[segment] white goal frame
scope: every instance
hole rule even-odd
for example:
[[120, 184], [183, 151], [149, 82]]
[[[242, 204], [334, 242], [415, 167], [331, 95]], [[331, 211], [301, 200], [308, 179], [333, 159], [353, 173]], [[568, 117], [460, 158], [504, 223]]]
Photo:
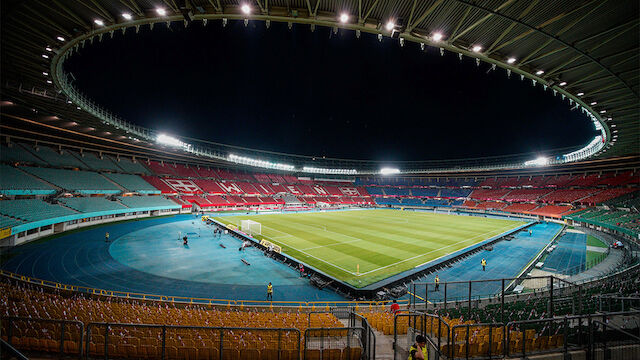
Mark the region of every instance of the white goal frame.
[[251, 220], [241, 220], [241, 231], [242, 231], [252, 236], [255, 235], [261, 235], [261, 223]]

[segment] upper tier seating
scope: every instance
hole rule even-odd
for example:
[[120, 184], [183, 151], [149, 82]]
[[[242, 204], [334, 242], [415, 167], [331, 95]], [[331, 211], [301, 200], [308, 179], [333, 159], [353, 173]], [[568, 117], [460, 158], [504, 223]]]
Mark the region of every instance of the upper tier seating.
[[468, 197], [471, 193], [473, 189], [455, 189], [445, 188], [447, 189], [442, 189], [439, 196], [443, 198], [464, 198]]
[[142, 176], [143, 179], [154, 187], [159, 190], [163, 193], [176, 193], [176, 190], [171, 187], [163, 181], [158, 177], [154, 176]]
[[118, 193], [122, 190], [98, 173], [87, 171], [78, 171], [48, 168], [26, 167], [20, 167], [24, 170], [61, 188], [71, 191], [81, 193]]
[[596, 189], [560, 189], [562, 190], [557, 190], [545, 196], [540, 199], [541, 201], [555, 203], [553, 202], [567, 203], [571, 203], [595, 193], [600, 191]]
[[555, 187], [560, 188], [565, 187], [570, 183], [573, 181], [574, 177], [570, 175], [559, 175], [561, 176], [553, 177], [549, 178], [545, 185], [545, 187]]
[[260, 193], [252, 184], [244, 182], [236, 182], [236, 183], [245, 194], [252, 195], [259, 195]]
[[66, 167], [84, 169], [88, 169], [88, 166], [83, 163], [75, 157], [67, 150], [62, 150], [62, 153], [55, 150], [46, 146], [39, 146], [36, 148], [29, 146], [25, 147], [33, 154], [49, 163], [50, 165], [58, 167]]
[[247, 203], [242, 197], [229, 195], [227, 196], [227, 200], [231, 205], [236, 206], [243, 206], [247, 205]]
[[[25, 223], [22, 220], [3, 215], [0, 214], [0, 229], [2, 229], [14, 227]], [[2, 204], [0, 201], [0, 205]]]
[[181, 206], [174, 202], [162, 196], [127, 196], [123, 197], [118, 197], [118, 199], [121, 203], [130, 208], [141, 208], [164, 207], [169, 207], [178, 208]]
[[210, 194], [219, 195], [223, 195], [227, 192], [223, 190], [216, 181], [208, 179], [194, 179], [193, 182], [205, 192]]
[[[25, 149], [22, 145], [16, 143], [12, 143], [8, 145], [0, 145], [0, 161], [7, 163], [20, 163], [40, 165], [47, 165], [47, 163], [41, 159], [35, 156], [30, 152]], [[29, 146], [28, 144], [23, 146]]]
[[335, 196], [339, 196], [343, 195], [342, 191], [336, 186], [324, 186], [324, 188], [329, 194], [330, 195]]
[[127, 207], [123, 205], [116, 201], [110, 201], [103, 197], [74, 197], [72, 198], [60, 198], [58, 201], [66, 206], [83, 213], [127, 209]]
[[175, 173], [179, 176], [189, 178], [193, 178], [200, 177], [199, 173], [196, 171], [195, 167], [187, 167], [186, 165], [180, 164], [176, 164], [175, 169], [174, 167]]
[[421, 197], [437, 197], [440, 191], [440, 189], [428, 188], [412, 188], [410, 189], [412, 196]]
[[640, 189], [632, 192], [610, 200], [605, 202], [608, 205], [612, 205], [612, 206], [629, 208], [632, 207], [640, 208]]
[[116, 173], [104, 173], [103, 175], [115, 182], [127, 190], [131, 192], [150, 193], [160, 193], [160, 191], [153, 186], [147, 182], [141, 177], [137, 175], [124, 174]]
[[607, 189], [581, 200], [580, 203], [584, 205], [593, 205], [600, 204], [608, 200], [619, 197], [637, 190], [632, 188], [614, 188], [612, 189]]
[[105, 156], [101, 160], [96, 154], [88, 152], [83, 152], [82, 154], [72, 151], [69, 152], [81, 161], [89, 167], [87, 168], [98, 171], [102, 170], [117, 171], [122, 171], [110, 158]]
[[314, 191], [310, 186], [301, 184], [296, 186], [304, 195], [317, 195], [316, 191]]
[[477, 189], [471, 193], [470, 197], [474, 199], [485, 200], [496, 200], [503, 199], [505, 195], [506, 195], [512, 190], [506, 189], [493, 190], [481, 189]]
[[514, 189], [503, 198], [508, 201], [534, 201], [545, 195], [550, 193], [553, 190], [547, 189]]
[[115, 158], [111, 156], [108, 156], [112, 161], [118, 165], [124, 172], [131, 173], [149, 175], [152, 173], [138, 161], [133, 161], [126, 157], [119, 157]]
[[205, 167], [201, 167], [197, 169], [196, 170], [200, 177], [207, 178], [217, 178], [216, 171], [213, 169], [212, 169]]
[[266, 195], [270, 195], [275, 194], [275, 192], [269, 184], [261, 183], [252, 183], [253, 187], [257, 189], [260, 193]]
[[207, 198], [212, 205], [213, 206], [226, 206], [230, 205], [229, 201], [228, 201], [223, 197], [219, 195], [208, 195]]
[[175, 176], [177, 175], [176, 170], [176, 169], [173, 164], [154, 161], [150, 161], [146, 164], [155, 174], [160, 175], [170, 175]]
[[640, 172], [633, 173], [633, 171], [626, 171], [628, 172], [621, 173], [611, 177], [607, 177], [603, 178], [598, 181], [597, 185], [620, 186], [632, 184], [640, 185]]
[[[597, 174], [589, 174], [591, 175], [583, 176], [578, 176], [574, 177], [572, 181], [569, 182], [565, 185], [563, 186], [570, 187], [577, 187], [575, 186], [586, 187], [593, 186], [599, 182], [601, 177]], [[605, 178], [609, 176], [604, 176], [604, 178]]]
[[0, 201], [0, 211], [3, 215], [21, 219], [25, 221], [30, 222], [65, 216], [70, 215], [77, 214], [77, 212], [59, 205], [50, 204], [38, 199], [21, 199], [19, 200], [8, 200]]
[[270, 187], [274, 192], [275, 193], [288, 193], [289, 191], [281, 184], [276, 184], [278, 185], [272, 184], [271, 183]]
[[383, 196], [386, 194], [383, 192], [383, 188], [379, 187], [371, 187], [369, 186], [365, 188], [369, 194], [373, 196]]
[[388, 196], [411, 196], [411, 189], [407, 188], [388, 187], [384, 188], [385, 192]]
[[260, 173], [258, 174], [253, 174], [253, 177], [259, 182], [270, 183], [271, 181], [271, 180], [267, 174], [264, 174]]
[[11, 166], [0, 164], [0, 193], [20, 195], [23, 194], [52, 194], [56, 192], [55, 188], [44, 182], [18, 169]]
[[501, 210], [508, 206], [508, 203], [491, 201], [485, 201], [477, 204], [476, 204], [475, 208], [479, 209], [488, 210]]

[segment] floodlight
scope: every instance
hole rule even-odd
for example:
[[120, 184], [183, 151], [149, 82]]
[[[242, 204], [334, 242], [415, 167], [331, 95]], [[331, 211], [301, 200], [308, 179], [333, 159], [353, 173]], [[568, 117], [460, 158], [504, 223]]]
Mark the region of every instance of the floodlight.
[[104, 22], [103, 21], [99, 19], [95, 19], [94, 22], [96, 25], [100, 26], [104, 26]]
[[564, 82], [559, 83], [559, 86], [563, 86], [567, 85], [567, 82], [562, 81]]
[[132, 15], [128, 13], [123, 13], [122, 16], [125, 20], [132, 20]]
[[395, 27], [395, 23], [391, 20], [386, 23], [385, 28], [388, 31], [392, 31]]
[[542, 70], [538, 70], [536, 73], [536, 75], [540, 75], [544, 74], [544, 71]]
[[53, 51], [52, 48], [48, 47], [46, 47], [45, 50], [51, 52]]
[[58, 36], [56, 39], [60, 41], [65, 41], [65, 38], [61, 36]]
[[166, 10], [163, 8], [156, 8], [156, 10], [157, 14], [161, 16], [165, 16], [166, 14]]
[[549, 164], [549, 158], [541, 156], [533, 160], [530, 160], [525, 162], [525, 166], [543, 166]]
[[47, 80], [46, 81], [48, 84], [52, 84], [52, 81], [51, 80]]
[[594, 101], [589, 104], [592, 106], [598, 104], [596, 103], [598, 102]]
[[183, 143], [179, 140], [173, 137], [163, 134], [159, 134], [156, 139], [156, 142], [163, 144], [174, 146], [182, 146]]
[[438, 33], [434, 33], [432, 37], [433, 41], [437, 42], [441, 40], [443, 37], [443, 35], [441, 33], [437, 32]]
[[482, 49], [483, 48], [479, 45], [475, 45], [475, 47], [474, 45], [472, 49], [473, 51], [474, 52], [480, 52]]
[[340, 22], [345, 23], [349, 20], [349, 15], [345, 13], [342, 13], [340, 16]]
[[48, 55], [44, 54], [41, 56], [46, 59], [50, 58], [49, 57]]
[[49, 75], [48, 72], [43, 72], [43, 73], [44, 76], [48, 76]]
[[243, 4], [241, 7], [241, 11], [245, 14], [247, 15], [250, 14], [251, 10], [251, 7], [247, 4]]
[[508, 59], [507, 62], [507, 63], [512, 64], [516, 62], [516, 58], [512, 57]]
[[579, 92], [578, 94], [577, 92], [577, 96], [582, 96], [585, 94], [583, 92]]
[[602, 114], [606, 113], [606, 110], [601, 110], [600, 113]]
[[395, 168], [384, 168], [380, 169], [380, 174], [385, 175], [396, 174], [400, 173], [400, 170]]

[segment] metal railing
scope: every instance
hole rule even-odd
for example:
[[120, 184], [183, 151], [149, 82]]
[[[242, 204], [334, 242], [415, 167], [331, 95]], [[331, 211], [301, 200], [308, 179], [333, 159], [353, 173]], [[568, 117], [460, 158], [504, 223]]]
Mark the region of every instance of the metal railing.
[[614, 325], [597, 320], [591, 321], [588, 359], [595, 360], [640, 359], [640, 332], [637, 334], [633, 334], [626, 330]]
[[83, 352], [84, 324], [80, 321], [48, 319], [24, 317], [6, 316], [2, 316], [0, 319], [1, 324], [0, 329], [0, 333], [6, 334], [8, 344], [19, 350], [26, 348], [55, 353], [81, 356]]
[[361, 327], [342, 327], [338, 328], [309, 328], [305, 330], [304, 337], [304, 343], [303, 360], [331, 359], [360, 360], [373, 360], [375, 359], [364, 355], [368, 353], [367, 344], [363, 340], [367, 338], [366, 330]]

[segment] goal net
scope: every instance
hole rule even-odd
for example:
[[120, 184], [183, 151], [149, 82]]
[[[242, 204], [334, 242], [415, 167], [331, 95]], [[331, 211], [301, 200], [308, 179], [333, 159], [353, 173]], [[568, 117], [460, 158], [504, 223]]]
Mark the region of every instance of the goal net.
[[261, 224], [258, 222], [251, 220], [241, 220], [241, 230], [246, 233], [253, 236], [254, 235], [261, 235]]

